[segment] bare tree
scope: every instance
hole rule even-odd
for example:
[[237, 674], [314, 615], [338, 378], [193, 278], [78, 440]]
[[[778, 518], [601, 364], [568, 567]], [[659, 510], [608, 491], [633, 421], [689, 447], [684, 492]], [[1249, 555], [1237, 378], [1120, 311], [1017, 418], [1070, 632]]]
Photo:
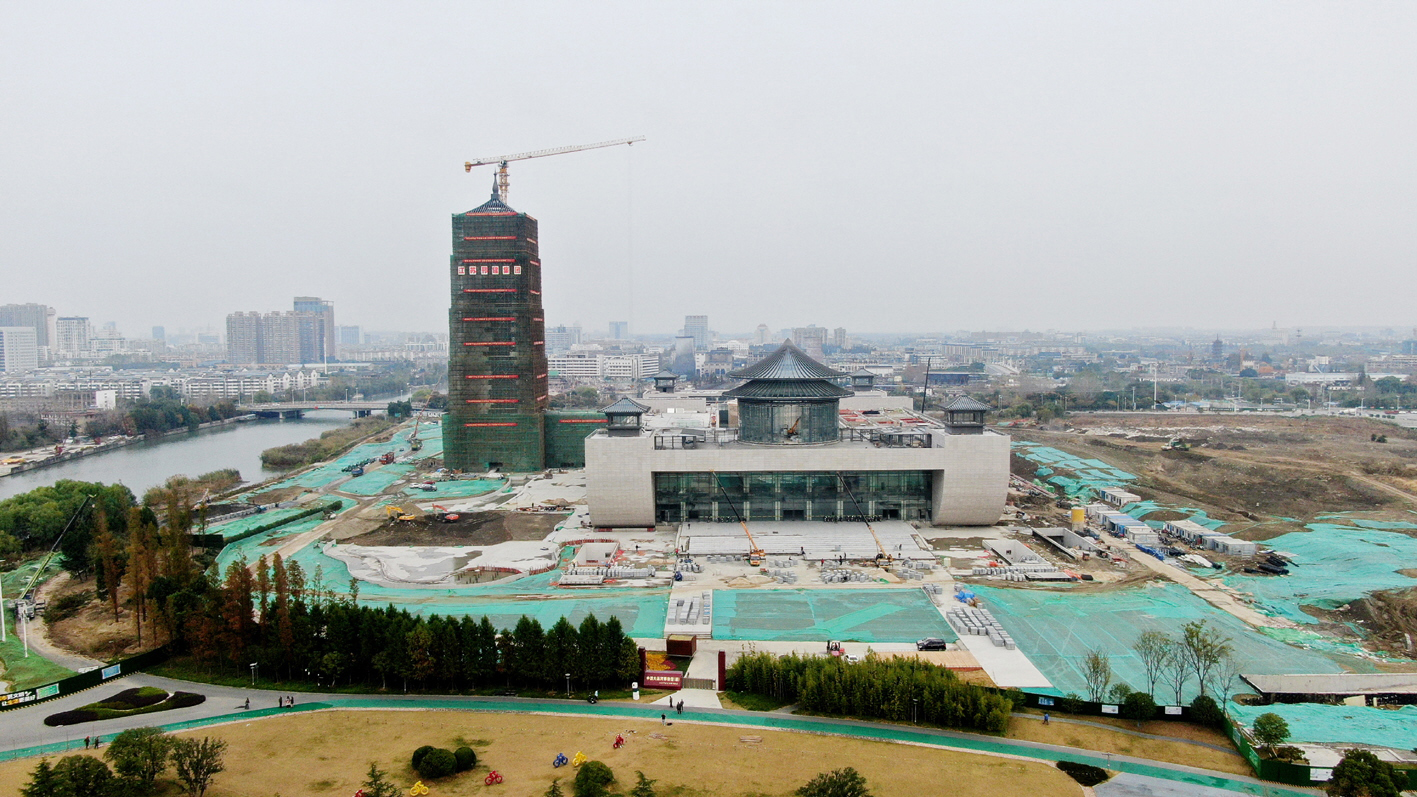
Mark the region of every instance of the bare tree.
[[1162, 680], [1163, 668], [1167, 659], [1173, 654], [1174, 642], [1165, 632], [1152, 629], [1142, 633], [1133, 644], [1133, 649], [1142, 662], [1145, 669], [1147, 684], [1147, 693], [1154, 697], [1158, 681]]
[[1084, 659], [1084, 674], [1091, 701], [1101, 702], [1112, 679], [1112, 672], [1108, 656], [1099, 650], [1091, 650]]
[[194, 797], [202, 797], [214, 777], [225, 769], [223, 759], [227, 744], [224, 740], [208, 737], [199, 740], [193, 739], [175, 739], [172, 745], [172, 761], [177, 771], [178, 779], [186, 792]]
[[1171, 689], [1174, 695], [1174, 705], [1182, 705], [1184, 688], [1191, 671], [1181, 641], [1166, 635], [1164, 640], [1165, 652], [1161, 655], [1158, 665], [1158, 680]]
[[1238, 685], [1241, 666], [1239, 659], [1227, 651], [1211, 672], [1211, 688], [1219, 698], [1222, 708], [1226, 705], [1230, 697], [1235, 691]]

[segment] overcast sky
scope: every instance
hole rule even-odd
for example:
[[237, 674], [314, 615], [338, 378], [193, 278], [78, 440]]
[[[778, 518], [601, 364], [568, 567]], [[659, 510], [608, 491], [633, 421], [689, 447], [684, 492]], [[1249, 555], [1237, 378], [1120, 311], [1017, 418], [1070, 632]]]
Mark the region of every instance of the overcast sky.
[[1226, 3], [1210, 3], [313, 3], [3, 3], [0, 13], [0, 303], [37, 301], [145, 337], [149, 326], [222, 328], [228, 311], [289, 309], [292, 295], [315, 294], [335, 301], [337, 322], [375, 329], [446, 330], [450, 217], [487, 199], [492, 170], [462, 170], [470, 158], [640, 135], [644, 144], [512, 164], [510, 204], [539, 218], [548, 322], [600, 327], [628, 317], [635, 332], [675, 331], [692, 312], [723, 332], [813, 324], [867, 331], [1153, 326], [1238, 327], [1417, 323], [1417, 5], [1409, 3]]

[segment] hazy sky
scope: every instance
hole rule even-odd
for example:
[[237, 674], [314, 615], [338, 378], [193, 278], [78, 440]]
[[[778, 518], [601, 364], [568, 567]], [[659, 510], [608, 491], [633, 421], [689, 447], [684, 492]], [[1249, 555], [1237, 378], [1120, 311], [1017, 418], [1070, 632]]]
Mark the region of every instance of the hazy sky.
[[1282, 326], [1417, 323], [1417, 5], [1409, 3], [1223, 3], [352, 3], [5, 3], [0, 6], [0, 302], [39, 301], [145, 337], [149, 325], [222, 327], [228, 311], [288, 309], [295, 294], [333, 299], [338, 322], [377, 329], [446, 330], [450, 217], [487, 199], [492, 170], [462, 171], [473, 157], [643, 135], [644, 144], [512, 164], [510, 204], [540, 219], [548, 322], [598, 326], [630, 317], [634, 331], [674, 331], [694, 312], [723, 332], [813, 324], [860, 330]]

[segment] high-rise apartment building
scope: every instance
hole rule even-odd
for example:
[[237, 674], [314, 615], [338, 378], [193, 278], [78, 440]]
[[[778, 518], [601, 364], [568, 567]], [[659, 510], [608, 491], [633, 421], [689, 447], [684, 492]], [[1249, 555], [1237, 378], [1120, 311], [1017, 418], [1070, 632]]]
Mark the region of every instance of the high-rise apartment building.
[[28, 327], [35, 330], [37, 348], [46, 349], [54, 347], [54, 337], [55, 309], [42, 304], [28, 303], [0, 305], [0, 326], [9, 327]]
[[449, 348], [449, 411], [443, 424], [445, 465], [456, 470], [484, 470], [495, 467], [514, 471], [540, 470], [546, 464], [545, 415], [548, 399], [548, 378], [537, 220], [504, 204], [495, 191], [489, 201], [473, 210], [452, 216], [451, 296]]
[[821, 359], [825, 357], [823, 348], [827, 342], [827, 329], [812, 324], [807, 327], [794, 328], [792, 332], [792, 341], [814, 359]]
[[[310, 331], [302, 334], [302, 346], [301, 361], [310, 363], [336, 359], [338, 343], [334, 316], [333, 303], [316, 297], [295, 297], [293, 310], [297, 313], [309, 313], [319, 318], [319, 329], [317, 334], [312, 325]], [[311, 350], [306, 347], [317, 345], [318, 349]]]
[[839, 349], [847, 348], [848, 342], [847, 330], [843, 327], [838, 327], [833, 330], [831, 339], [832, 345]]
[[609, 324], [609, 338], [613, 340], [629, 340], [628, 327], [629, 325], [627, 321], [611, 321]]
[[358, 346], [362, 343], [360, 326], [336, 326], [337, 347], [350, 346]]
[[164, 326], [153, 326], [151, 330], [151, 337], [153, 340], [166, 342], [167, 337]]
[[259, 364], [276, 365], [321, 363], [327, 359], [326, 315], [307, 311], [277, 311], [263, 314], [258, 312], [236, 312], [227, 316], [227, 362], [236, 365]]
[[39, 363], [36, 331], [31, 326], [0, 326], [0, 372], [14, 373], [36, 369]]
[[261, 362], [261, 315], [257, 312], [236, 312], [228, 315], [226, 322], [227, 362], [234, 365], [256, 364]]
[[686, 315], [683, 335], [693, 338], [695, 349], [699, 351], [707, 351], [710, 346], [710, 333], [708, 325], [708, 317], [704, 315]]
[[91, 331], [90, 322], [87, 317], [58, 317], [55, 324], [55, 341], [52, 348], [56, 356], [75, 358], [86, 356], [91, 350]]

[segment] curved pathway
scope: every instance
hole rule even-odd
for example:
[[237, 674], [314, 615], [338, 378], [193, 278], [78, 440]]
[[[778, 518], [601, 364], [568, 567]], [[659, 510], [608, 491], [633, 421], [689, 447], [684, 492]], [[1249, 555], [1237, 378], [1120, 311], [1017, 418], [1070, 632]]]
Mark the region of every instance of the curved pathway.
[[[592, 705], [580, 700], [462, 696], [351, 695], [295, 693], [295, 707], [276, 708], [278, 693], [264, 690], [223, 687], [137, 674], [87, 691], [4, 713], [0, 728], [0, 760], [59, 753], [80, 747], [86, 735], [102, 735], [106, 740], [123, 729], [163, 722], [162, 729], [178, 731], [267, 717], [322, 710], [413, 709], [478, 711], [603, 718], [618, 717], [657, 721], [663, 708], [629, 702], [609, 701]], [[1280, 786], [1255, 779], [1193, 767], [1063, 746], [937, 729], [852, 720], [723, 709], [691, 709], [674, 721], [832, 735], [926, 746], [1033, 761], [1053, 762], [1063, 758], [1176, 785], [1213, 788], [1241, 794], [1313, 797], [1318, 791]], [[203, 693], [209, 699], [201, 706], [150, 715], [57, 728], [43, 726], [44, 716], [90, 703], [108, 691], [135, 686], [150, 686]], [[248, 698], [252, 709], [243, 709]]]

